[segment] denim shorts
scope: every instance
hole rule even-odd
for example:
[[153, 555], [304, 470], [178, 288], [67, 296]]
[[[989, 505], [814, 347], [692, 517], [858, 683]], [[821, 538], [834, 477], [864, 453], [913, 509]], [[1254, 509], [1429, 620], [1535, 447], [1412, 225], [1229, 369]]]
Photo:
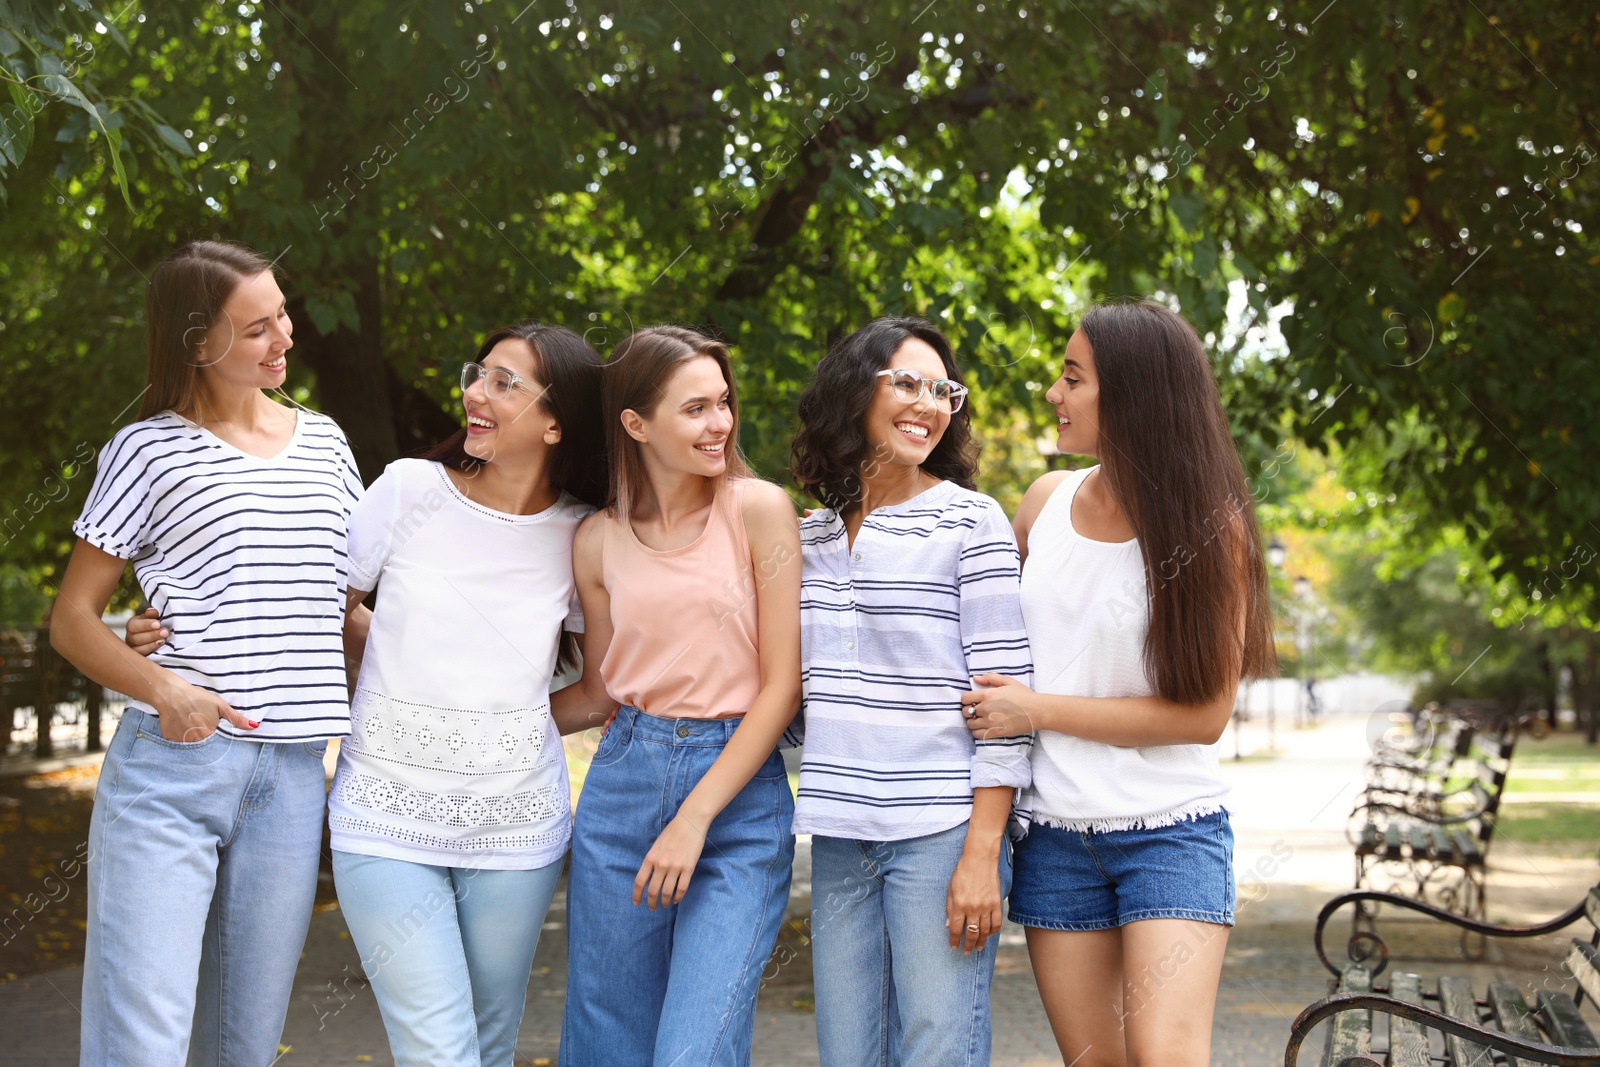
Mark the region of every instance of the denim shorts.
[[1014, 880], [1009, 903], [1009, 920], [1024, 926], [1055, 930], [1086, 931], [1108, 929], [1146, 919], [1186, 919], [1231, 926], [1234, 921], [1233, 833], [1226, 812], [1218, 812], [1160, 828], [1099, 832], [1065, 830], [1035, 822], [1014, 853]]

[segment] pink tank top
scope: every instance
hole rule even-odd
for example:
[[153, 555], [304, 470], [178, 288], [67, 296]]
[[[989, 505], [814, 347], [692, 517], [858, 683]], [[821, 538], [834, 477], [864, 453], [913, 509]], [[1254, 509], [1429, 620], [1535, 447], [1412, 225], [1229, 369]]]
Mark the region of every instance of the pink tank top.
[[760, 689], [755, 576], [742, 514], [743, 480], [729, 480], [714, 501], [703, 534], [688, 546], [666, 551], [653, 550], [639, 541], [629, 522], [608, 515], [604, 522], [603, 581], [609, 594], [613, 636], [600, 669], [610, 698], [663, 718], [711, 718], [739, 716], [748, 711]]

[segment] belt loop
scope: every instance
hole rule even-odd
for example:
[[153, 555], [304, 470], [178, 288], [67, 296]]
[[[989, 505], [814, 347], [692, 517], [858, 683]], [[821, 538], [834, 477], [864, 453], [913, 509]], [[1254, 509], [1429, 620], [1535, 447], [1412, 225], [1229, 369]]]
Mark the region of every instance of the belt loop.
[[624, 732], [622, 741], [631, 744], [640, 712], [631, 705], [623, 704], [619, 710], [618, 715], [619, 720], [625, 720]]

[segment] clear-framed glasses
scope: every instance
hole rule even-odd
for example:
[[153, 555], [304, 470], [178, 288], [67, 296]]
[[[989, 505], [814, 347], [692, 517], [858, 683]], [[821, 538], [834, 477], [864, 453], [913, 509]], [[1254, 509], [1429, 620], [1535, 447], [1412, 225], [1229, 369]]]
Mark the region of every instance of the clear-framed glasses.
[[520, 386], [527, 388], [527, 380], [507, 369], [496, 367], [487, 367], [477, 362], [469, 362], [462, 366], [460, 385], [462, 392], [466, 393], [472, 385], [482, 382], [486, 396], [493, 400], [501, 400], [507, 397], [512, 390]]
[[969, 391], [965, 386], [948, 379], [929, 379], [913, 371], [902, 369], [888, 369], [877, 372], [877, 377], [888, 377], [896, 398], [907, 403], [915, 403], [926, 392], [940, 409], [950, 413], [960, 410]]

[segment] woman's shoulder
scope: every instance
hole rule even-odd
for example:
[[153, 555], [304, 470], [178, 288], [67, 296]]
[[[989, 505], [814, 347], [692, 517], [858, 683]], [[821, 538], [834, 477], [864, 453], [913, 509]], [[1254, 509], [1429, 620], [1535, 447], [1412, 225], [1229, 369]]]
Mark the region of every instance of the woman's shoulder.
[[125, 425], [114, 433], [108, 445], [118, 445], [129, 441], [163, 437], [182, 437], [195, 436], [200, 432], [198, 426], [170, 410], [166, 410]]
[[153, 460], [192, 448], [195, 442], [203, 440], [199, 428], [170, 411], [164, 411], [124, 426], [117, 430], [101, 450], [97, 461], [99, 466], [121, 472], [134, 468], [148, 470]]
[[947, 489], [945, 499], [938, 504], [946, 517], [955, 515], [978, 516], [985, 518], [998, 518], [1002, 521], [1009, 522], [1002, 505], [993, 497], [980, 491], [964, 488], [952, 482], [946, 482]]
[[728, 486], [735, 494], [743, 513], [747, 518], [780, 514], [796, 515], [796, 508], [788, 493], [777, 485], [761, 478], [752, 476], [732, 480]]

